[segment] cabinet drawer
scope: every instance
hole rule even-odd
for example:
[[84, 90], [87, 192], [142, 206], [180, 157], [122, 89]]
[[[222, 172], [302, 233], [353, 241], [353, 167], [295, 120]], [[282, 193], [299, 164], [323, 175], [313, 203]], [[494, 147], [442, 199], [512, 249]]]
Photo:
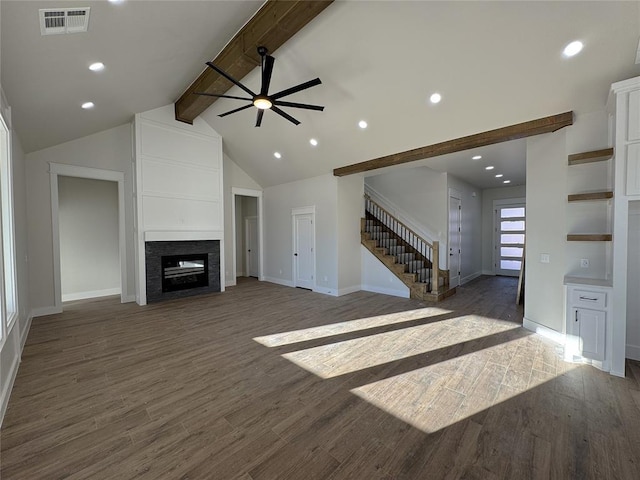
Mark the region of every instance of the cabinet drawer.
[[575, 307], [595, 308], [595, 307], [603, 309], [606, 307], [606, 302], [607, 292], [597, 291], [581, 290], [577, 289], [573, 290], [572, 303]]

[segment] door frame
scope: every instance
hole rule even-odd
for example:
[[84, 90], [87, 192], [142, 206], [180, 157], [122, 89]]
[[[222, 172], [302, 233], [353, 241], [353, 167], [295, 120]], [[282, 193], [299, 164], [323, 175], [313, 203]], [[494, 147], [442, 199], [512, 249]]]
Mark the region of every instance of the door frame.
[[[462, 247], [462, 193], [450, 187], [448, 195], [448, 204], [447, 217], [448, 229], [447, 234], [448, 246], [447, 267], [449, 271], [449, 278], [451, 287], [460, 285], [462, 278], [461, 274], [462, 264], [462, 257], [461, 253]], [[451, 209], [452, 199], [456, 199], [459, 203], [459, 210], [458, 219], [459, 225], [458, 246], [458, 273], [455, 275], [452, 274], [450, 266], [450, 259], [452, 255], [449, 252], [451, 251], [452, 247], [450, 235], [451, 229], [451, 215], [450, 217]], [[458, 284], [454, 286], [450, 279], [458, 277]]]
[[[245, 229], [245, 261], [246, 269], [244, 273], [246, 277], [251, 277], [250, 262], [250, 254], [248, 249], [250, 236], [249, 235], [249, 230], [248, 226], [251, 220], [256, 219], [256, 228], [258, 228], [258, 216], [248, 216], [244, 217]], [[260, 257], [260, 246], [258, 241], [257, 250], [258, 248], [258, 264]], [[259, 273], [259, 266], [258, 268], [258, 275]]]
[[263, 219], [263, 200], [262, 196], [263, 192], [259, 190], [236, 187], [232, 187], [231, 211], [232, 233], [232, 272], [233, 278], [232, 282], [227, 283], [225, 274], [225, 285], [230, 286], [236, 285], [237, 281], [236, 268], [237, 270], [237, 251], [236, 247], [237, 243], [236, 208], [236, 197], [239, 196], [253, 197], [257, 198], [258, 235], [259, 251], [258, 266], [259, 274], [258, 279], [264, 282], [264, 262], [263, 257], [264, 245], [263, 234], [264, 230]]
[[[522, 197], [516, 197], [518, 198], [497, 199], [493, 200], [493, 220], [492, 227], [493, 231], [492, 240], [493, 253], [492, 270], [492, 275], [497, 275], [497, 263], [499, 260], [498, 249], [500, 245], [498, 238], [499, 233], [497, 230], [498, 227], [497, 222], [497, 209], [505, 207], [510, 207], [525, 206], [525, 243], [526, 241], [526, 219], [527, 215], [526, 210], [526, 198]], [[523, 252], [523, 260], [524, 262], [526, 252]]]
[[316, 253], [315, 206], [309, 206], [305, 207], [294, 208], [291, 210], [292, 228], [292, 242], [291, 246], [292, 270], [292, 285], [295, 289], [298, 286], [296, 282], [296, 262], [294, 254], [296, 243], [296, 216], [301, 215], [311, 215], [312, 221], [312, 230], [313, 254], [312, 258], [313, 272], [312, 291], [316, 290], [317, 281], [316, 276], [317, 267], [316, 262]]
[[118, 214], [119, 246], [121, 289], [121, 303], [132, 302], [135, 298], [127, 295], [128, 290], [127, 273], [127, 250], [125, 232], [125, 208], [124, 185], [124, 176], [123, 172], [64, 164], [50, 163], [50, 178], [53, 252], [54, 308], [62, 313], [61, 272], [59, 224], [59, 205], [58, 176], [63, 176], [116, 182], [118, 189]]

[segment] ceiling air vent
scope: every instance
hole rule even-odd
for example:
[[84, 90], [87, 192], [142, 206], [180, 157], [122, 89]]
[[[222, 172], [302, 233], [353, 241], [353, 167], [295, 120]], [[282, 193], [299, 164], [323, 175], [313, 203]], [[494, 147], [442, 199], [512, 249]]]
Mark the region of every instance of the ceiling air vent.
[[72, 33], [86, 32], [88, 27], [90, 7], [83, 7], [81, 8], [39, 9], [41, 32], [42, 35], [46, 35]]

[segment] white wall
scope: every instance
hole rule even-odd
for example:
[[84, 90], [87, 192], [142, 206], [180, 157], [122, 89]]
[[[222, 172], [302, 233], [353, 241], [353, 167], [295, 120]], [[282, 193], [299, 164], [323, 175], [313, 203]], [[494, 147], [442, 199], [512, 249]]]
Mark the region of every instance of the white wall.
[[367, 291], [395, 296], [405, 298], [410, 298], [410, 289], [377, 258], [365, 247], [361, 244], [360, 248], [361, 266], [361, 289]]
[[415, 168], [403, 168], [376, 176], [368, 177], [364, 181], [366, 186], [390, 201], [407, 216], [421, 227], [428, 241], [439, 241], [441, 248], [446, 247], [448, 231], [448, 207], [447, 174], [434, 171], [426, 167], [419, 167]]
[[[463, 181], [452, 175], [447, 174], [448, 188], [457, 191], [461, 196], [461, 205], [462, 209], [461, 222], [461, 268], [460, 283], [463, 284], [481, 275], [482, 265], [482, 192], [477, 188]], [[444, 269], [448, 269], [448, 266], [440, 266]]]
[[482, 191], [482, 273], [486, 275], [492, 275], [495, 273], [494, 266], [494, 215], [493, 204], [494, 200], [510, 199], [515, 198], [525, 198], [526, 194], [526, 186], [509, 187], [486, 189]]
[[73, 177], [58, 176], [60, 253], [62, 297], [63, 301], [102, 296], [120, 294], [121, 290], [118, 223], [118, 183], [114, 182]]
[[359, 252], [361, 244], [360, 231], [361, 220], [364, 216], [364, 179], [358, 175], [337, 178], [337, 195], [338, 273], [338, 294], [342, 295], [360, 290], [361, 280], [361, 256]]
[[235, 284], [235, 277], [233, 271], [233, 231], [232, 208], [233, 197], [232, 188], [240, 188], [258, 191], [262, 191], [262, 187], [259, 185], [248, 175], [229, 157], [225, 154], [223, 158], [224, 202], [224, 227], [225, 235], [224, 240], [225, 262], [225, 283], [227, 286]]
[[628, 278], [627, 313], [626, 340], [626, 357], [640, 361], [640, 248], [637, 247], [640, 245], [640, 200], [629, 202], [628, 245], [631, 246], [628, 250], [628, 267], [627, 274]]
[[[49, 162], [116, 171], [124, 173], [124, 192], [133, 192], [132, 135], [131, 125], [127, 124], [117, 127], [26, 155], [27, 215], [30, 291], [31, 305], [35, 315], [51, 313], [55, 306], [53, 274], [53, 250]], [[133, 197], [130, 193], [125, 195], [125, 241], [127, 248], [127, 283], [129, 291], [124, 293], [128, 296], [135, 296], [134, 254]]]
[[337, 179], [331, 173], [306, 180], [288, 183], [264, 189], [264, 246], [265, 256], [264, 260], [265, 270], [265, 279], [271, 282], [293, 286], [293, 259], [292, 208], [315, 206], [316, 285], [314, 291], [334, 295], [338, 295], [338, 262]]
[[[535, 323], [559, 332], [563, 330], [564, 320], [564, 293], [566, 222], [566, 176], [567, 172], [566, 129], [554, 133], [531, 137], [527, 141], [527, 190], [526, 194], [527, 222], [525, 285], [525, 320]], [[540, 263], [541, 253], [549, 254], [550, 263]]]

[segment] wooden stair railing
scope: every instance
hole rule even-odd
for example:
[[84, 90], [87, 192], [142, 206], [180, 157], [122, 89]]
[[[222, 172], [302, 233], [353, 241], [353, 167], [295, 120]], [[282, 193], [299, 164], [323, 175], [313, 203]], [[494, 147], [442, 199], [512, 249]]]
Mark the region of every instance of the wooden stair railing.
[[429, 242], [422, 237], [365, 194], [365, 218], [362, 225], [363, 244], [383, 261], [391, 271], [395, 273], [411, 289], [411, 296], [426, 299], [439, 299], [447, 291], [449, 272], [439, 269], [439, 241]]

